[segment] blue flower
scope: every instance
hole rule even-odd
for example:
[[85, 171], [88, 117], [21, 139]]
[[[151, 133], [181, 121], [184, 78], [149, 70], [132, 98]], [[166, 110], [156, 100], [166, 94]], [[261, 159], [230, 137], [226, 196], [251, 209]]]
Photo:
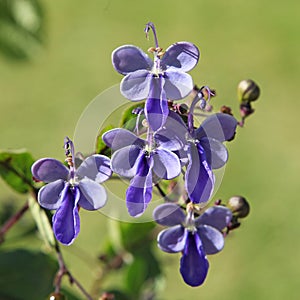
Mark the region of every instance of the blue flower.
[[222, 250], [224, 243], [224, 239], [221, 230], [227, 226], [232, 217], [231, 211], [227, 208], [220, 206], [210, 207], [201, 215], [195, 219], [192, 211], [186, 216], [180, 207], [172, 203], [167, 203], [159, 206], [154, 210], [153, 215], [155, 221], [161, 225], [171, 227], [160, 232], [157, 239], [159, 248], [165, 252], [172, 253], [182, 252], [182, 256], [180, 262], [180, 272], [185, 282], [191, 286], [198, 286], [203, 283], [207, 275], [209, 264], [206, 255], [214, 254]]
[[226, 148], [222, 143], [225, 141], [231, 140], [234, 136], [237, 125], [236, 119], [228, 114], [220, 113], [212, 114], [204, 120], [198, 129], [194, 130], [193, 124], [188, 128], [179, 115], [171, 111], [164, 126], [157, 132], [157, 136], [161, 136], [171, 141], [177, 141], [185, 144], [184, 151], [180, 150], [179, 154], [181, 161], [185, 161], [187, 165], [185, 176], [185, 187], [189, 197], [193, 203], [207, 202], [211, 197], [214, 187], [215, 179], [212, 169], [218, 169], [225, 165], [229, 156]]
[[154, 26], [151, 22], [146, 25], [152, 28], [156, 39], [156, 48], [151, 49], [154, 55], [154, 62], [138, 47], [130, 45], [124, 45], [114, 50], [112, 54], [112, 62], [114, 67], [117, 71], [125, 76], [122, 81], [120, 88], [121, 92], [124, 96], [132, 101], [138, 101], [146, 99], [145, 110], [146, 117], [151, 128], [155, 131], [159, 129], [165, 122], [169, 112], [168, 107], [167, 99], [177, 100], [185, 97], [193, 90], [193, 82], [191, 76], [186, 73], [195, 67], [198, 61], [200, 53], [198, 49], [194, 44], [187, 42], [179, 42], [172, 45], [163, 53], [158, 45]]
[[172, 144], [156, 138], [150, 135], [148, 141], [140, 138], [128, 130], [117, 128], [107, 132], [102, 136], [103, 140], [114, 152], [111, 159], [111, 167], [113, 171], [123, 177], [132, 178], [129, 186], [126, 192], [126, 204], [130, 215], [135, 217], [139, 216], [144, 212], [152, 197], [153, 182], [158, 178], [165, 179], [171, 179], [176, 177], [180, 174], [181, 168], [179, 158], [172, 151], [177, 149], [181, 145], [174, 143]]
[[[74, 157], [74, 151], [72, 142], [68, 139], [66, 143], [71, 149], [72, 155], [68, 155], [69, 169], [61, 162], [52, 158], [43, 158], [35, 162], [32, 166], [31, 170], [34, 178], [47, 184], [39, 190], [38, 197], [38, 201], [42, 207], [51, 210], [56, 210], [53, 219], [53, 230], [57, 240], [63, 244], [70, 245], [78, 235], [80, 230], [79, 207], [89, 210], [96, 210], [104, 206], [107, 198], [105, 188], [99, 184], [111, 177], [110, 159], [102, 155], [93, 155], [86, 158], [81, 164], [78, 169], [75, 168]], [[70, 154], [69, 150], [66, 151]]]

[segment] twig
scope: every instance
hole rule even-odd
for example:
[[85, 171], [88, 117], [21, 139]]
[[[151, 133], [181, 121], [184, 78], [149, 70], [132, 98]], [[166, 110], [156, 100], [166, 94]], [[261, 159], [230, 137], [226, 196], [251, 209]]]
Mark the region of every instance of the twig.
[[9, 219], [6, 221], [0, 230], [0, 244], [4, 242], [4, 237], [8, 230], [21, 218], [28, 209], [29, 207], [28, 200], [23, 207], [15, 214]]
[[57, 254], [59, 266], [59, 269], [57, 273], [54, 281], [55, 287], [55, 293], [59, 293], [60, 292], [62, 279], [65, 275], [68, 277], [70, 284], [74, 284], [85, 296], [87, 300], [93, 300], [91, 296], [89, 294], [80, 283], [71, 273], [68, 269], [65, 263], [61, 252], [58, 243], [56, 243], [55, 248], [55, 250]]
[[160, 194], [166, 201], [171, 202], [171, 200], [163, 190], [160, 186], [159, 183], [156, 183], [155, 186], [156, 187]]

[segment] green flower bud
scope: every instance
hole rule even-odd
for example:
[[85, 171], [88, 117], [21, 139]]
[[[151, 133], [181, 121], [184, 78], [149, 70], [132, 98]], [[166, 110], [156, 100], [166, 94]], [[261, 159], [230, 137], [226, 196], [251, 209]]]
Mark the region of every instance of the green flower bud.
[[235, 217], [236, 216], [238, 218], [243, 218], [247, 216], [249, 214], [250, 210], [250, 206], [246, 199], [244, 197], [240, 196], [234, 196], [230, 198], [228, 202], [228, 206], [232, 211]]
[[238, 100], [241, 102], [251, 102], [257, 100], [260, 94], [260, 89], [256, 83], [252, 80], [248, 79], [249, 80], [244, 80], [239, 83], [238, 86], [237, 92], [238, 96]]

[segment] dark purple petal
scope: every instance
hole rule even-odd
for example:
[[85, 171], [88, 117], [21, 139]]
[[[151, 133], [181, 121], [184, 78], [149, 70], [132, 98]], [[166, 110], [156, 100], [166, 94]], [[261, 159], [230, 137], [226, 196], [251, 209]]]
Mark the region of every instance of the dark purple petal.
[[98, 154], [90, 156], [89, 157], [85, 159], [77, 170], [76, 173], [79, 179], [85, 178], [86, 177], [99, 183], [103, 182], [108, 179], [111, 176], [112, 172], [110, 166], [110, 159], [103, 155], [96, 155]]
[[110, 147], [113, 150], [117, 150], [127, 146], [134, 145], [136, 145], [142, 148], [145, 144], [144, 140], [139, 138], [134, 134], [128, 130], [120, 128], [115, 128], [117, 129], [113, 129], [106, 132], [102, 135], [102, 138], [106, 145]]
[[200, 127], [196, 130], [195, 135], [199, 140], [204, 137], [206, 137], [213, 138], [222, 142], [227, 140], [231, 140], [234, 136], [237, 125], [237, 120], [233, 117], [230, 115], [223, 113], [217, 113], [210, 116], [206, 119], [203, 122]]
[[126, 203], [128, 211], [131, 216], [136, 217], [140, 216], [144, 212], [152, 198], [152, 174], [153, 160], [151, 157], [147, 158], [144, 154], [139, 160], [137, 170], [137, 174], [132, 179], [128, 188], [126, 192]]
[[193, 89], [193, 82], [192, 78], [189, 74], [175, 70], [169, 69], [169, 70], [165, 72], [165, 80], [164, 89], [166, 93], [166, 97], [169, 99], [174, 100], [179, 100], [185, 98]]
[[174, 67], [181, 70], [182, 72], [186, 72], [191, 70], [191, 69], [195, 67], [198, 62], [200, 54], [198, 49], [194, 44], [187, 42], [178, 42], [168, 47], [161, 61], [161, 64], [164, 70], [170, 67]]
[[64, 188], [67, 183], [63, 180], [59, 179], [59, 180], [49, 183], [40, 189], [38, 193], [38, 201], [41, 206], [47, 209], [52, 210], [58, 209], [60, 206], [62, 201], [61, 194]]
[[214, 175], [210, 167], [207, 162], [205, 154], [202, 147], [198, 144], [196, 147], [193, 143], [189, 143], [188, 154], [189, 161], [185, 177], [185, 186], [189, 196], [190, 200], [194, 203], [200, 203], [207, 202], [210, 198], [212, 194], [214, 187]]
[[222, 233], [218, 230], [213, 227], [206, 225], [200, 225], [197, 231], [201, 240], [203, 246], [204, 252], [208, 255], [217, 253], [223, 249], [224, 245], [224, 238]]
[[87, 210], [96, 210], [104, 206], [106, 202], [107, 197], [106, 193], [105, 188], [98, 183], [90, 179], [86, 178], [79, 182], [80, 198], [78, 204], [83, 208]]
[[152, 67], [153, 63], [146, 53], [145, 53], [139, 48], [135, 46], [129, 45], [125, 45], [120, 47], [119, 47], [113, 51], [112, 56], [112, 63], [115, 69], [120, 73], [124, 75], [133, 72], [137, 70], [146, 69], [150, 70]]
[[177, 225], [170, 228], [164, 230], [160, 232], [157, 238], [159, 248], [164, 251], [170, 253], [174, 253], [178, 252], [183, 251], [185, 245], [186, 237], [186, 231], [182, 225]]
[[125, 76], [121, 82], [120, 86], [120, 90], [123, 96], [132, 101], [139, 101], [145, 99], [149, 96], [151, 79], [152, 76], [148, 71], [144, 70], [138, 70]]
[[139, 146], [131, 145], [133, 146], [128, 146], [121, 149], [120, 149], [113, 154], [111, 160], [111, 167], [114, 172], [119, 175], [125, 177], [130, 178], [136, 175], [138, 166], [139, 158], [144, 152]]
[[78, 187], [72, 188], [67, 184], [61, 194], [62, 200], [61, 206], [58, 209], [53, 217], [53, 230], [57, 240], [63, 244], [70, 245], [74, 240], [77, 236], [80, 230], [80, 222], [77, 205], [79, 200], [80, 194]]
[[231, 210], [225, 207], [221, 206], [212, 206], [214, 207], [209, 207], [203, 214], [196, 219], [195, 218], [195, 223], [196, 227], [200, 226], [201, 225], [208, 225], [220, 230], [224, 229], [229, 223], [230, 222], [232, 217], [232, 213]]
[[153, 214], [153, 219], [159, 224], [165, 226], [172, 226], [176, 225], [181, 224], [185, 221], [185, 215], [182, 210], [179, 206], [173, 203], [166, 203], [161, 205], [160, 205], [154, 209]]
[[179, 159], [176, 154], [168, 150], [163, 149], [161, 148], [157, 148], [152, 154], [154, 162], [153, 169], [154, 173], [160, 178], [165, 179], [172, 179], [176, 177], [180, 174], [181, 170], [181, 167]]
[[41, 181], [46, 182], [46, 183], [55, 181], [59, 179], [66, 180], [67, 180], [69, 172], [68, 168], [65, 166], [59, 161], [55, 159], [51, 158], [44, 158], [37, 161], [32, 165], [31, 170], [32, 173], [34, 178]]
[[226, 147], [219, 141], [215, 139], [211, 138], [205, 138], [207, 137], [200, 139], [200, 143], [203, 148], [204, 149], [208, 164], [209, 164], [212, 169], [217, 169], [223, 167], [226, 163], [228, 159], [228, 153]]
[[191, 286], [198, 286], [202, 284], [206, 278], [209, 266], [208, 260], [206, 258], [201, 241], [197, 233], [193, 233], [189, 232], [186, 241], [185, 247], [180, 262], [180, 272], [185, 282], [186, 283]]
[[149, 96], [146, 101], [145, 108], [145, 115], [149, 124], [153, 131], [156, 131], [164, 125], [166, 121], [169, 111], [167, 99], [163, 88], [164, 82], [164, 78], [158, 77], [153, 76], [150, 87], [150, 92]]

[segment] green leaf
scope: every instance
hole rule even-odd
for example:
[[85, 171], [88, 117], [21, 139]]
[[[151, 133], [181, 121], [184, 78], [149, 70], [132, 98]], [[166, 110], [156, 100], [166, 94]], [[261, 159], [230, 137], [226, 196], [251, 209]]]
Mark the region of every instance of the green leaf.
[[40, 252], [34, 252], [21, 249], [10, 251], [0, 251], [0, 299], [7, 300], [43, 299], [53, 291], [53, 280], [57, 270], [57, 264], [54, 259]]
[[[127, 129], [131, 131], [134, 131], [136, 127], [137, 118], [138, 116], [137, 115], [132, 113], [133, 110], [137, 108], [144, 108], [144, 106], [145, 102], [139, 102], [139, 103], [132, 105], [131, 105], [123, 112], [122, 117], [120, 123], [120, 127]], [[140, 129], [142, 122], [145, 118], [144, 114], [140, 116], [139, 121], [139, 129]]]
[[109, 157], [111, 156], [111, 151], [109, 147], [104, 143], [102, 139], [102, 135], [106, 132], [114, 128], [112, 125], [108, 125], [102, 129], [98, 135], [97, 140], [96, 149], [96, 153], [99, 154], [105, 155]]
[[52, 228], [48, 217], [44, 209], [41, 208], [37, 201], [33, 197], [29, 197], [28, 201], [30, 210], [35, 221], [40, 234], [45, 243], [47, 247], [54, 247], [55, 245], [55, 240]]
[[20, 193], [25, 193], [29, 192], [33, 185], [31, 170], [31, 167], [34, 161], [30, 153], [25, 150], [21, 149], [22, 150], [2, 151], [0, 149], [0, 175], [6, 182], [9, 185], [16, 191]]

